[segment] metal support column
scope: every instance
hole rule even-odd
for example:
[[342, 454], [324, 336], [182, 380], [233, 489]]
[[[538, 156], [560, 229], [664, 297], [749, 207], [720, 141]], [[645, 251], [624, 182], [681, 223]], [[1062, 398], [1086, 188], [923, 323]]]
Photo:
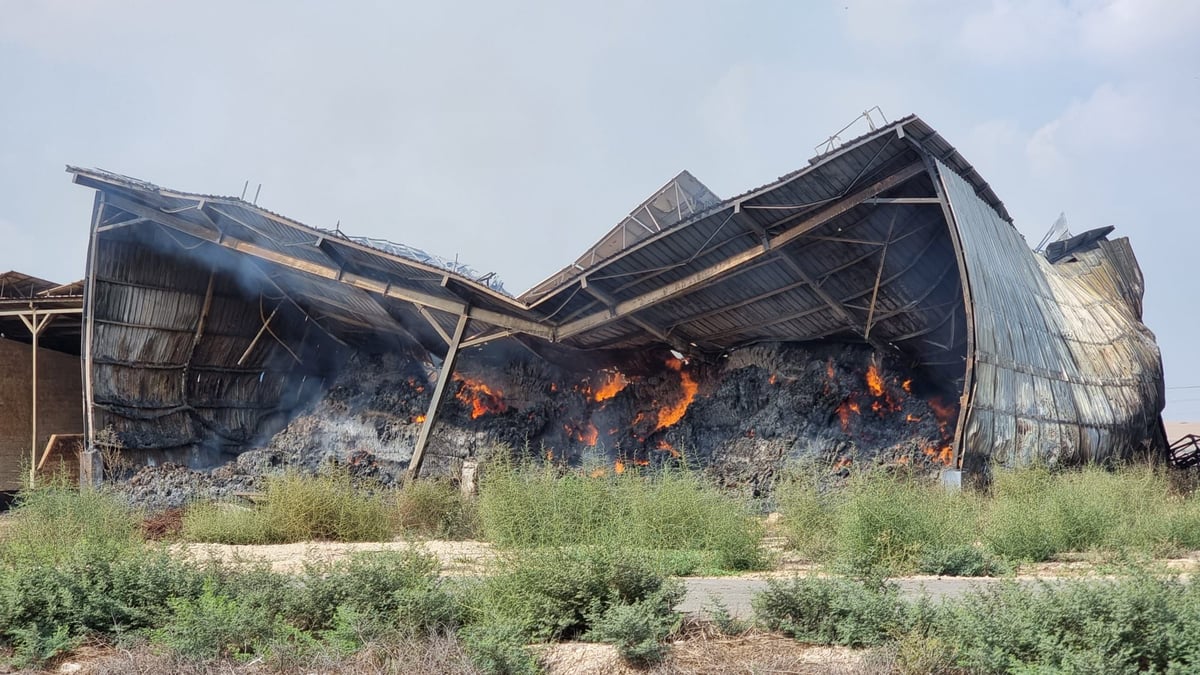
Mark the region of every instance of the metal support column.
[[22, 314], [20, 318], [32, 335], [31, 346], [31, 388], [32, 392], [31, 409], [31, 446], [29, 484], [31, 488], [35, 485], [36, 471], [38, 460], [38, 353], [39, 335], [55, 315], [51, 314], [43, 314], [40, 318], [36, 309], [32, 309], [28, 315]]
[[407, 479], [411, 481], [419, 477], [420, 472], [430, 434], [437, 417], [446, 387], [453, 373], [463, 336], [469, 322], [469, 317], [465, 313], [459, 317], [452, 339], [449, 344], [430, 403], [415, 446], [408, 470]]

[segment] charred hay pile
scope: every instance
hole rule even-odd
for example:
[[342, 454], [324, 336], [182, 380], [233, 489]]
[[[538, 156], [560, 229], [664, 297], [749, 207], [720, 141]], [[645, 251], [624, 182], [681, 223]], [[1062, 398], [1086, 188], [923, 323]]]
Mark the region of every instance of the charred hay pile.
[[[688, 361], [669, 351], [631, 355], [622, 365], [574, 369], [508, 350], [476, 350], [462, 357], [431, 435], [424, 473], [457, 477], [465, 460], [477, 460], [497, 451], [524, 454], [566, 466], [585, 466], [593, 474], [620, 473], [637, 466], [684, 465], [705, 470], [724, 484], [765, 494], [779, 470], [789, 462], [806, 461], [842, 474], [857, 466], [908, 465], [933, 472], [950, 462], [950, 441], [958, 411], [952, 393], [910, 371], [898, 358], [882, 356], [866, 345], [834, 344], [764, 345], [740, 350], [714, 362]], [[408, 464], [434, 387], [436, 365], [390, 354], [356, 354], [321, 398], [261, 446], [207, 472], [168, 465], [141, 469], [123, 487], [133, 503], [153, 508], [175, 507], [195, 499], [227, 498], [238, 492], [260, 490], [264, 477], [290, 470], [314, 472], [335, 464], [356, 477], [388, 486], [398, 485]]]

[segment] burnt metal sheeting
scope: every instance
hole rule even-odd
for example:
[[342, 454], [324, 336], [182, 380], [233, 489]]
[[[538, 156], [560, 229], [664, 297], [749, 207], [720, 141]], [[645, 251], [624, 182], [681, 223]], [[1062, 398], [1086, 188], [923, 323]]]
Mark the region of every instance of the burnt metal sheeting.
[[[539, 353], [563, 355], [602, 351], [605, 357], [652, 344], [665, 344], [708, 359], [760, 342], [830, 340], [866, 342], [926, 372], [930, 385], [960, 402], [954, 456], [973, 472], [991, 463], [1099, 461], [1161, 446], [1162, 370], [1158, 350], [1141, 319], [1141, 277], [1127, 241], [1108, 242], [1099, 233], [1056, 265], [1029, 250], [994, 191], [956, 150], [920, 118], [909, 116], [859, 137], [769, 184], [720, 202], [686, 171], [657, 192], [576, 261], [517, 299], [440, 268], [307, 227], [238, 199], [168, 191], [148, 183], [99, 171], [69, 168], [78, 183], [97, 189], [88, 298], [94, 304], [97, 399], [130, 436], [169, 437], [182, 448], [211, 437], [234, 446], [249, 442], [301, 403], [295, 383], [323, 377], [347, 349], [402, 349], [420, 358], [443, 355], [460, 316], [471, 318], [464, 348], [495, 336], [513, 335]], [[253, 374], [207, 384], [191, 374], [231, 366], [252, 351]], [[218, 279], [209, 328], [202, 317], [206, 288], [215, 271]], [[278, 311], [279, 330], [264, 331]]]
[[688, 171], [683, 171], [638, 206], [625, 218], [573, 263], [522, 294], [519, 299], [526, 302], [533, 302], [576, 278], [599, 262], [615, 255], [655, 234], [671, 228], [699, 212], [709, 209], [722, 201]]
[[1139, 451], [1159, 450], [1160, 416], [1164, 401], [1162, 362], [1152, 335], [1141, 322], [1142, 277], [1127, 239], [1098, 242], [1095, 248], [1077, 253], [1077, 261], [1054, 264], [1031, 252], [1023, 238], [975, 193], [961, 177], [940, 161], [937, 166], [953, 213], [969, 277], [975, 325], [974, 382], [965, 422], [964, 467], [981, 472], [991, 463], [1012, 466], [1039, 462], [1074, 464], [1127, 458]]

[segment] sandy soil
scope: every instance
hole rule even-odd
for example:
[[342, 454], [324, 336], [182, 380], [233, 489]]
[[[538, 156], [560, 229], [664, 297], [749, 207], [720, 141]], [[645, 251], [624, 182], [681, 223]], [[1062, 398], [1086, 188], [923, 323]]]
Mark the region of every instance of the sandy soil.
[[319, 562], [341, 558], [359, 552], [419, 550], [433, 555], [440, 561], [444, 575], [468, 575], [481, 573], [488, 562], [497, 556], [489, 543], [474, 541], [431, 541], [398, 541], [365, 543], [309, 542], [269, 545], [176, 544], [171, 548], [199, 561], [211, 559], [226, 562], [238, 561], [266, 563], [276, 572], [299, 572], [308, 561]]

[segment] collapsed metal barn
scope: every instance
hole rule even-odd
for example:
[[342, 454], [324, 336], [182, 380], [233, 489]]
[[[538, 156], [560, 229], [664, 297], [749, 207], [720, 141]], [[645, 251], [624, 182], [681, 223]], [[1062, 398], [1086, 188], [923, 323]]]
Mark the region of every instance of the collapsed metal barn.
[[698, 360], [718, 360], [761, 343], [859, 343], [898, 360], [952, 394], [957, 403], [946, 464], [975, 475], [993, 464], [1099, 462], [1164, 451], [1162, 366], [1158, 348], [1141, 318], [1142, 278], [1128, 241], [1099, 232], [1054, 244], [1052, 256], [1034, 253], [1014, 227], [1003, 204], [969, 163], [923, 120], [911, 115], [816, 157], [805, 168], [731, 199], [720, 200], [686, 171], [655, 193], [575, 262], [517, 298], [505, 295], [484, 281], [329, 231], [308, 227], [236, 198], [178, 192], [107, 172], [69, 167], [76, 183], [96, 190], [84, 292], [83, 381], [88, 439], [109, 428], [136, 462], [185, 461], [214, 449], [236, 454], [282, 427], [322, 387], [347, 354], [366, 349], [437, 358], [441, 367], [413, 449], [410, 473], [418, 471], [460, 353], [505, 342], [559, 363], [602, 355], [611, 364], [641, 350], [666, 347]]

